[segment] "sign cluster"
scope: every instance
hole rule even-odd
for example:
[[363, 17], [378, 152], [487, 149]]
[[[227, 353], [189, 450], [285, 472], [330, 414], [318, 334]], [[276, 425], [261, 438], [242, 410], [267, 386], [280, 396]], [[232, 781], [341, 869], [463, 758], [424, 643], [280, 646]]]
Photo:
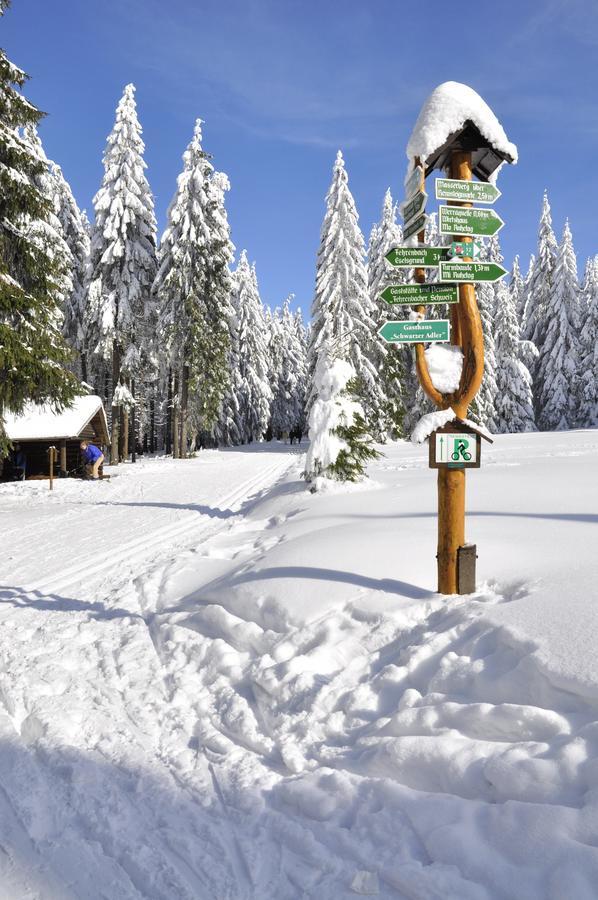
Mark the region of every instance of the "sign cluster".
[[[378, 297], [391, 305], [418, 306], [459, 303], [459, 283], [495, 282], [508, 273], [499, 263], [475, 261], [481, 249], [474, 236], [493, 236], [504, 226], [504, 222], [493, 210], [468, 206], [440, 205], [439, 210], [439, 234], [454, 236], [452, 245], [444, 247], [428, 247], [419, 242], [417, 247], [394, 247], [385, 255], [389, 265], [401, 269], [437, 269], [439, 281], [432, 283], [388, 284]], [[387, 322], [377, 331], [381, 338], [389, 343], [447, 342], [450, 338], [450, 322], [446, 320], [419, 320], [415, 322]], [[492, 183], [445, 178], [435, 178], [435, 198], [459, 204], [493, 204], [502, 194]], [[403, 236], [406, 241], [416, 235], [423, 236], [427, 219], [425, 209], [427, 194], [424, 189], [424, 170], [418, 165], [406, 181], [406, 198], [401, 207], [404, 222]]]

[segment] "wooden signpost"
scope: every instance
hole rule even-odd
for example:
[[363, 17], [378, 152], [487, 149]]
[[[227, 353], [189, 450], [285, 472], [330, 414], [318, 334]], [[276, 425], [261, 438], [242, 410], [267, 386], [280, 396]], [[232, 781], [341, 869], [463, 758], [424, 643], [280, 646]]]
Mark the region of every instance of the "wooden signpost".
[[[446, 322], [447, 339], [463, 351], [463, 365], [458, 389], [444, 395], [434, 385], [426, 360], [424, 343], [430, 340], [427, 327], [441, 322], [385, 323], [378, 333], [388, 342], [403, 342], [406, 327], [421, 325], [420, 333], [409, 328], [411, 334], [421, 335], [415, 345], [417, 374], [423, 390], [440, 410], [453, 409], [456, 419], [432, 434], [429, 440], [430, 466], [438, 470], [438, 591], [443, 594], [468, 593], [475, 591], [476, 546], [465, 541], [465, 469], [480, 466], [481, 434], [466, 421], [469, 405], [479, 390], [484, 371], [484, 348], [482, 324], [475, 294], [475, 281], [494, 281], [503, 276], [505, 270], [496, 263], [474, 263], [475, 249], [473, 235], [494, 235], [504, 226], [503, 220], [491, 209], [471, 209], [472, 202], [491, 203], [501, 194], [487, 179], [502, 162], [513, 162], [514, 158], [505, 147], [492, 144], [471, 121], [466, 121], [461, 129], [449, 135], [445, 143], [433, 151], [426, 159], [415, 158], [413, 171], [408, 180], [408, 195], [425, 193], [425, 177], [435, 168], [443, 168], [450, 177], [437, 180], [436, 198], [448, 200], [449, 206], [440, 206], [439, 231], [452, 236], [452, 253], [446, 247], [435, 253], [424, 247], [425, 214], [412, 222], [407, 237], [417, 233], [420, 248], [393, 248], [386, 257], [390, 264], [405, 268], [414, 267], [414, 279], [421, 291], [425, 281], [425, 267], [439, 266], [441, 282], [453, 282], [458, 289], [458, 302], [450, 306], [450, 322]], [[424, 290], [411, 304], [423, 318], [427, 301]], [[448, 262], [448, 255], [458, 258]], [[474, 173], [480, 180], [474, 183]]]

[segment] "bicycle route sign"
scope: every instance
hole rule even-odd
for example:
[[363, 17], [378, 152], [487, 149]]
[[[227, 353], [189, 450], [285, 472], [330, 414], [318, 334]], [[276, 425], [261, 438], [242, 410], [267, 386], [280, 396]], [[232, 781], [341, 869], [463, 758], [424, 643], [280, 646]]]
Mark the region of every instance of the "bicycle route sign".
[[481, 443], [481, 437], [474, 433], [468, 433], [441, 431], [436, 431], [430, 437], [429, 466], [433, 468], [476, 468], [480, 467]]

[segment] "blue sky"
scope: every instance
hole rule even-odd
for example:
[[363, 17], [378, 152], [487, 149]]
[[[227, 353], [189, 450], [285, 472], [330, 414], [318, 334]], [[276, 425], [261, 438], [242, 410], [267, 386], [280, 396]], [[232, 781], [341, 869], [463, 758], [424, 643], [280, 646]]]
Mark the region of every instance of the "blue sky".
[[557, 235], [569, 216], [581, 271], [588, 255], [597, 253], [598, 149], [598, 3], [594, 0], [481, 0], [461, 7], [462, 16], [452, 15], [450, 5], [432, 0], [419, 7], [394, 0], [188, 0], [16, 0], [0, 23], [0, 42], [12, 59], [32, 76], [26, 95], [49, 114], [40, 131], [48, 154], [61, 165], [81, 206], [88, 208], [102, 178], [101, 156], [124, 84], [134, 82], [147, 151], [148, 172], [161, 228], [196, 116], [204, 119], [204, 146], [232, 182], [227, 204], [234, 243], [256, 261], [263, 299], [274, 307], [291, 291], [307, 313], [313, 292], [315, 256], [335, 151], [342, 148], [366, 240], [387, 186], [401, 200], [406, 143], [423, 100], [436, 85], [449, 79], [468, 83], [488, 101], [519, 150], [521, 163], [502, 172], [499, 185], [504, 194], [495, 206], [507, 224], [500, 234], [508, 265], [517, 251], [526, 265], [534, 248], [543, 189], [548, 187]]

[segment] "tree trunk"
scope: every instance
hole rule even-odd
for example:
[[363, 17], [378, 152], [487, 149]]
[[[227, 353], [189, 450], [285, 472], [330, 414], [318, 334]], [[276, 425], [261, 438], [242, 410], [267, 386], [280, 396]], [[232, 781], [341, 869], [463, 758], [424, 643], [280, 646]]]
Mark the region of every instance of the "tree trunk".
[[129, 428], [129, 415], [127, 407], [121, 407], [120, 439], [120, 459], [127, 462], [128, 458]]
[[[112, 413], [111, 430], [111, 463], [116, 465], [119, 461], [119, 435], [120, 407], [112, 405], [111, 409]], [[112, 350], [112, 399], [114, 396], [114, 391], [120, 379], [120, 350], [116, 342], [117, 341], [113, 341]]]
[[184, 364], [182, 374], [181, 385], [180, 426], [181, 430], [180, 445], [180, 454], [181, 458], [186, 458], [188, 454], [188, 395], [189, 367]]
[[[132, 406], [131, 415], [131, 462], [136, 463], [136, 443], [137, 439], [136, 434], [136, 403]], [[132, 379], [131, 386], [131, 391], [134, 398], [135, 396], [135, 381]]]
[[178, 393], [179, 395], [179, 380], [178, 375], [175, 374], [173, 381], [173, 405], [172, 418], [173, 426], [172, 430], [173, 438], [173, 458], [180, 458], [180, 410]]
[[150, 453], [155, 453], [155, 405], [154, 388], [152, 388], [152, 393], [150, 401], [150, 420], [149, 443], [149, 449]]
[[165, 452], [169, 455], [172, 451], [173, 418], [173, 400], [172, 377], [172, 372], [169, 368], [167, 383], [167, 398], [166, 419], [165, 442]]

